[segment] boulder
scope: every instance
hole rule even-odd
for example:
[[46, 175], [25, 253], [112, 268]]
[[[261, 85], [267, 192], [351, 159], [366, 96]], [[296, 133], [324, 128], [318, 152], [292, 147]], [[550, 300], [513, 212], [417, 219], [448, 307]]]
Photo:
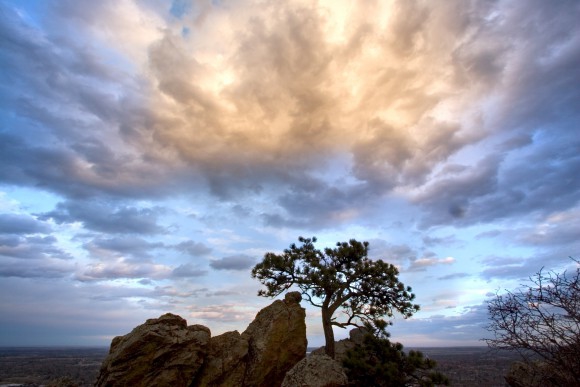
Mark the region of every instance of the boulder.
[[297, 292], [291, 292], [286, 294], [284, 301], [276, 300], [269, 306], [261, 310], [257, 315], [255, 319], [241, 335], [249, 342], [246, 375], [244, 381], [244, 386], [253, 387], [272, 387], [281, 385], [287, 372], [297, 363], [305, 357], [307, 346], [305, 316], [305, 309], [300, 306], [301, 294]]
[[[352, 329], [349, 333], [349, 338], [340, 340], [335, 342], [335, 359], [341, 362], [346, 356], [346, 352], [354, 348], [356, 344], [362, 345], [364, 341], [364, 337], [367, 332], [366, 328], [360, 327]], [[311, 352], [311, 355], [320, 355], [325, 354], [325, 346], [316, 349]]]
[[301, 295], [298, 291], [287, 294], [283, 301], [277, 300], [259, 312], [254, 320], [241, 335], [236, 331], [210, 338], [210, 329], [200, 325], [187, 326], [185, 319], [172, 314], [166, 314], [156, 319], [150, 319], [125, 336], [113, 338], [109, 354], [102, 365], [96, 384], [97, 387], [120, 386], [170, 386], [174, 387], [205, 386], [279, 387], [288, 371], [305, 356], [307, 347], [305, 317], [305, 309], [300, 307]]
[[102, 366], [96, 383], [97, 387], [114, 386], [157, 386], [188, 387], [202, 365], [209, 348], [210, 330], [206, 327], [199, 325], [187, 326], [186, 320], [179, 316], [168, 313], [156, 319], [150, 319], [134, 329], [127, 335], [113, 339], [109, 353]]
[[301, 387], [305, 386], [312, 387], [332, 387], [347, 386], [348, 380], [345, 371], [339, 362], [324, 354], [320, 355], [311, 355], [298, 362], [286, 375], [281, 387]]
[[248, 350], [248, 342], [246, 338], [242, 338], [238, 331], [232, 331], [210, 338], [210, 349], [205, 362], [201, 376], [192, 384], [196, 386], [204, 387], [209, 386], [243, 386], [245, 373]]

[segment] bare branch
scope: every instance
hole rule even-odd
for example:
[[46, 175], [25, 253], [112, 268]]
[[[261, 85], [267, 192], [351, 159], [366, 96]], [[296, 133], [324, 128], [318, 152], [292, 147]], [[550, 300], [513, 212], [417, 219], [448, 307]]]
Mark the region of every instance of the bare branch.
[[485, 340], [490, 347], [517, 350], [532, 367], [535, 363], [530, 360], [541, 358], [563, 385], [580, 385], [580, 368], [577, 363], [580, 356], [580, 265], [578, 265], [575, 274], [550, 272], [546, 273], [543, 268], [530, 278], [530, 284], [522, 285], [523, 289], [496, 295], [488, 304], [490, 322], [487, 328], [494, 336]]

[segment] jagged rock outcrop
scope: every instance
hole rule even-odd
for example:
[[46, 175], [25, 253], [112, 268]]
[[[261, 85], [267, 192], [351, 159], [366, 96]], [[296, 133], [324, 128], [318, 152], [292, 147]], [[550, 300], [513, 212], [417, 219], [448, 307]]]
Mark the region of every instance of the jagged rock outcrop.
[[211, 338], [209, 328], [199, 325], [188, 326], [183, 318], [169, 313], [140, 325], [127, 335], [113, 339], [108, 357], [104, 361], [96, 383], [96, 387], [123, 386], [169, 386], [173, 387], [206, 386], [274, 387], [281, 385], [285, 375], [295, 364], [305, 357], [307, 347], [305, 317], [305, 309], [300, 306], [301, 296], [299, 292], [287, 293], [284, 301], [277, 300], [259, 312], [254, 320], [242, 334], [230, 332]]
[[210, 330], [206, 327], [199, 325], [187, 326], [186, 320], [179, 316], [168, 313], [156, 319], [150, 319], [124, 336], [114, 337], [109, 353], [102, 366], [96, 385], [100, 387], [141, 386], [157, 386], [188, 387], [203, 363], [209, 348]]
[[237, 330], [232, 332], [228, 332], [210, 339], [210, 350], [205, 361], [201, 375], [192, 385], [201, 387], [224, 386], [243, 386], [247, 363], [249, 345], [247, 339], [242, 337]]
[[287, 371], [291, 369], [296, 363], [305, 357], [307, 347], [305, 317], [305, 310], [300, 305], [301, 295], [297, 292], [292, 292], [287, 294], [284, 301], [277, 300], [259, 312], [254, 320], [241, 335], [237, 332], [229, 332], [211, 339], [209, 352], [200, 377], [194, 381], [195, 386], [242, 386], [247, 387], [280, 386]]
[[257, 315], [255, 319], [241, 335], [248, 340], [249, 347], [246, 374], [244, 382], [245, 386], [265, 387], [280, 386], [287, 372], [299, 361], [305, 357], [307, 346], [305, 318], [305, 309], [300, 306], [301, 294], [297, 292], [291, 292], [286, 294], [284, 301], [277, 300], [269, 306], [261, 310]]
[[348, 379], [342, 366], [339, 362], [324, 354], [316, 355], [312, 354], [299, 362], [287, 373], [281, 387], [301, 387], [305, 386], [312, 387], [338, 387], [347, 385]]

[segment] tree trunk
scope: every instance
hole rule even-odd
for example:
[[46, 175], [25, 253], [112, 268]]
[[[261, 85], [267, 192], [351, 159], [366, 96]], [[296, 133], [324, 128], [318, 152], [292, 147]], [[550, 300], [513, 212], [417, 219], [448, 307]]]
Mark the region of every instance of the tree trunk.
[[329, 356], [334, 359], [335, 357], [335, 348], [334, 333], [332, 328], [331, 319], [332, 315], [330, 313], [327, 308], [322, 307], [322, 321], [325, 338], [325, 353]]

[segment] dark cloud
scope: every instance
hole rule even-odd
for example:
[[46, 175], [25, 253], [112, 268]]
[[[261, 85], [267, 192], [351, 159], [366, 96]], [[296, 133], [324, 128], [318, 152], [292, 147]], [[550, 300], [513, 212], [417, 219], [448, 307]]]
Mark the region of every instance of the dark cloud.
[[277, 228], [285, 228], [285, 227], [297, 229], [307, 229], [313, 227], [304, 220], [301, 221], [295, 220], [290, 217], [286, 217], [279, 214], [261, 214], [262, 220], [266, 226]]
[[578, 227], [578, 222], [574, 224], [569, 227], [565, 227], [568, 225], [560, 226], [555, 226], [551, 229], [544, 231], [541, 226], [535, 230], [521, 233], [520, 237], [520, 241], [526, 244], [538, 246], [559, 246], [563, 248], [569, 246], [571, 250], [571, 254], [576, 254], [579, 248], [578, 235], [580, 235], [580, 227]]
[[232, 255], [234, 256], [229, 256], [219, 259], [211, 260], [210, 265], [213, 269], [220, 270], [230, 270], [239, 271], [246, 270], [252, 267], [256, 263], [255, 259], [249, 256], [245, 255]]
[[[164, 163], [160, 153], [151, 152], [143, 156], [136, 147], [143, 143], [122, 135], [150, 124], [152, 115], [144, 107], [146, 91], [142, 89], [144, 79], [127, 75], [113, 64], [103, 62], [103, 55], [92, 46], [58, 34], [61, 28], [69, 27], [72, 20], [65, 18], [52, 34], [27, 24], [21, 14], [2, 3], [0, 62], [3, 68], [0, 89], [2, 100], [2, 121], [6, 124], [0, 134], [0, 157], [2, 162], [0, 177], [5, 183], [42, 188], [72, 198], [94, 197], [103, 194], [126, 197], [168, 196], [173, 186], [182, 180], [158, 165]], [[58, 2], [49, 7], [51, 17], [57, 15], [52, 8], [69, 9]], [[106, 7], [99, 7], [99, 12], [90, 6], [91, 18], [101, 14]], [[79, 39], [88, 37], [79, 32]]]
[[[580, 156], [569, 154], [568, 149], [575, 149], [580, 151], [580, 141], [574, 139], [569, 136], [566, 136], [557, 141], [557, 145], [546, 139], [544, 145], [537, 145], [535, 150], [529, 156], [506, 168], [500, 179], [500, 184], [496, 192], [485, 197], [475, 203], [472, 209], [479, 220], [488, 222], [510, 216], [527, 215], [525, 214], [547, 215], [555, 211], [560, 211], [572, 208], [578, 204], [578, 195], [580, 191], [580, 179], [576, 176], [576, 172], [580, 166]], [[558, 149], [566, 149], [562, 152]]]
[[[0, 277], [34, 278], [32, 279], [44, 278], [51, 279], [62, 278], [71, 276], [74, 270], [73, 266], [67, 262], [66, 263], [61, 260], [46, 259], [46, 257], [40, 257], [44, 259], [25, 260], [17, 259], [0, 259]], [[22, 258], [17, 256], [11, 255], [11, 257]], [[3, 255], [0, 251], [0, 255]]]
[[172, 273], [172, 277], [177, 278], [183, 278], [200, 277], [205, 275], [209, 272], [200, 268], [191, 264], [183, 264], [173, 269]]
[[399, 176], [403, 171], [403, 167], [413, 156], [412, 145], [406, 133], [392, 127], [378, 119], [375, 119], [368, 123], [369, 131], [373, 133], [372, 137], [355, 145], [353, 150], [354, 160], [354, 165], [353, 172], [356, 177], [361, 180], [377, 184], [384, 190], [389, 190], [395, 186], [400, 182]]
[[451, 235], [443, 237], [430, 237], [429, 235], [425, 235], [422, 239], [424, 246], [428, 247], [439, 246], [437, 245], [449, 246], [457, 244], [458, 242], [457, 238], [455, 236]]
[[7, 236], [3, 235], [1, 236], [0, 237], [0, 246], [9, 247], [15, 247], [19, 245], [22, 239], [22, 238], [16, 235], [9, 235]]
[[41, 233], [45, 234], [51, 232], [51, 227], [47, 224], [38, 220], [31, 216], [27, 215], [5, 214], [0, 214], [0, 234], [36, 234]]
[[[426, 197], [424, 225], [449, 223], [470, 224], [539, 212], [544, 214], [573, 207], [578, 203], [580, 181], [578, 177], [580, 140], [574, 134], [580, 120], [577, 104], [580, 93], [574, 85], [580, 82], [580, 44], [574, 37], [577, 26], [578, 7], [564, 2], [547, 10], [546, 4], [534, 3], [537, 7], [524, 11], [520, 4], [504, 13], [504, 18], [491, 23], [474, 24], [477, 32], [455, 51], [455, 60], [462, 63], [458, 72], [467, 70], [469, 74], [463, 74], [468, 80], [485, 82], [488, 89], [495, 89], [498, 94], [498, 109], [494, 125], [500, 132], [493, 134], [486, 139], [489, 149], [495, 149], [497, 157], [495, 162], [488, 160], [484, 163], [495, 167], [488, 170], [487, 178], [468, 182], [464, 173], [452, 178], [444, 177], [427, 189]], [[541, 26], [543, 33], [536, 39], [529, 39], [531, 25]], [[475, 178], [486, 166], [480, 163], [471, 168], [468, 174]], [[509, 41], [499, 38], [507, 34], [515, 37]], [[528, 42], [525, 46], [515, 46], [517, 41]], [[492, 139], [501, 146], [493, 145]], [[471, 192], [465, 183], [472, 187]], [[441, 190], [435, 189], [438, 183]]]
[[150, 242], [141, 238], [133, 236], [122, 236], [124, 237], [104, 238], [96, 238], [82, 246], [90, 252], [92, 257], [98, 259], [108, 259], [112, 256], [120, 257], [121, 256], [135, 260], [151, 260], [155, 255], [154, 250], [167, 247], [163, 243], [157, 242]]
[[495, 192], [497, 185], [497, 177], [500, 160], [493, 155], [480, 161], [474, 168], [467, 169], [460, 174], [443, 178], [436, 181], [427, 186], [414, 200], [426, 209], [421, 225], [425, 227], [436, 224], [451, 224], [476, 223], [481, 220], [476, 214], [472, 214], [472, 207], [474, 201], [484, 196]]
[[[286, 219], [279, 214], [272, 214], [264, 215], [267, 224], [272, 225], [281, 225], [289, 227], [315, 229], [326, 228], [346, 221], [351, 220], [357, 216], [357, 211], [353, 209], [352, 201], [356, 195], [351, 191], [344, 191], [336, 187], [327, 186], [323, 186], [314, 189], [302, 187], [292, 190], [280, 197], [278, 201], [280, 205], [285, 211]], [[357, 200], [362, 200], [362, 197], [358, 197]]]
[[451, 274], [436, 278], [439, 280], [450, 280], [463, 278], [470, 277], [471, 275], [467, 273], [455, 273]]
[[435, 315], [425, 318], [414, 318], [403, 321], [397, 321], [389, 330], [392, 335], [392, 340], [397, 341], [400, 332], [410, 332], [405, 334], [407, 340], [412, 341], [414, 346], [450, 346], [469, 343], [471, 345], [482, 345], [481, 340], [486, 337], [488, 333], [485, 328], [488, 320], [487, 303], [481, 303], [483, 304], [467, 306], [458, 311], [457, 315], [451, 316]]
[[168, 231], [157, 223], [160, 216], [166, 212], [162, 207], [142, 208], [123, 206], [118, 207], [103, 202], [89, 201], [68, 201], [70, 202], [59, 203], [54, 211], [39, 215], [39, 219], [53, 219], [57, 224], [67, 223], [82, 222], [86, 229], [107, 233], [122, 233], [148, 235], [163, 234]]
[[526, 276], [530, 274], [530, 267], [522, 263], [516, 264], [508, 264], [500, 265], [489, 267], [485, 269], [480, 272], [480, 276], [485, 279], [501, 278], [506, 279], [521, 279], [526, 278]]
[[0, 256], [32, 260], [44, 260], [50, 258], [65, 260], [72, 259], [72, 255], [58, 246], [57, 239], [53, 236], [43, 236], [45, 237], [29, 236], [24, 237], [18, 236], [2, 236], [0, 239]]
[[397, 265], [402, 265], [406, 263], [417, 259], [417, 253], [411, 246], [404, 244], [392, 244], [383, 240], [375, 239], [371, 239], [369, 242], [369, 256], [375, 260], [381, 259], [387, 262]]
[[175, 248], [180, 251], [184, 252], [194, 257], [199, 256], [203, 256], [211, 253], [212, 249], [213, 248], [209, 247], [202, 243], [191, 241], [185, 241], [175, 245]]
[[550, 270], [557, 267], [559, 272], [562, 267], [567, 267], [572, 263], [571, 256], [573, 257], [580, 252], [580, 247], [576, 246], [571, 247], [564, 245], [559, 247], [543, 250], [537, 250], [532, 254], [522, 257], [514, 257], [490, 256], [482, 260], [482, 270], [477, 274], [482, 278], [488, 281], [496, 279], [509, 279], [518, 280], [524, 282], [540, 270]]

